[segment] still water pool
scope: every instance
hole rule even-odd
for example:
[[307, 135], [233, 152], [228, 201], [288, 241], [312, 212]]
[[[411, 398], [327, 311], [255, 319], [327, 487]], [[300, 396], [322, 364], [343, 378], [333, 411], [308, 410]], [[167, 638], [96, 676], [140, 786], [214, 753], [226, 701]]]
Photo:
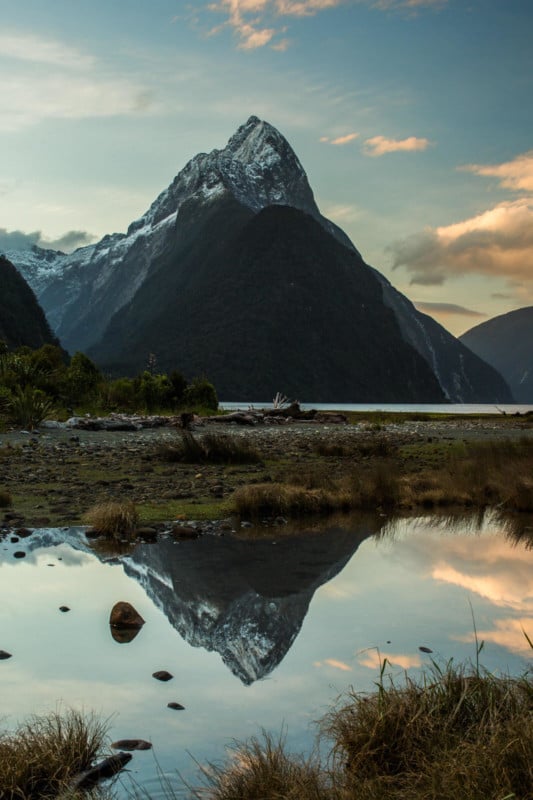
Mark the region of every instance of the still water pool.
[[[378, 675], [380, 660], [386, 657], [393, 675], [415, 674], [433, 659], [462, 661], [475, 657], [473, 616], [479, 639], [485, 642], [481, 661], [489, 670], [520, 674], [530, 665], [531, 651], [522, 630], [533, 636], [533, 534], [524, 522], [505, 523], [492, 514], [472, 519], [342, 520], [298, 533], [285, 528], [246, 532], [246, 536], [205, 537], [192, 541], [140, 545], [120, 556], [94, 549], [80, 529], [43, 529], [16, 543], [8, 535], [0, 540], [0, 647], [14, 656], [0, 663], [0, 703], [4, 727], [13, 727], [30, 714], [72, 708], [95, 712], [109, 720], [110, 739], [143, 738], [153, 742], [153, 751], [135, 753], [128, 773], [116, 787], [123, 796], [133, 781], [147, 788], [154, 797], [163, 797], [157, 773], [161, 770], [184, 797], [189, 795], [176, 771], [196, 785], [199, 765], [224, 759], [224, 746], [265, 729], [277, 733], [284, 729], [290, 750], [309, 751], [316, 733], [315, 722], [350, 685], [359, 691], [371, 690]], [[132, 602], [147, 623], [129, 644], [113, 640], [108, 623], [110, 609], [118, 599]], [[152, 672], [165, 669], [175, 676], [166, 684], [152, 679]], [[186, 707], [182, 712], [166, 708], [172, 700]], [[25, 558], [15, 558], [16, 551], [25, 551]]]

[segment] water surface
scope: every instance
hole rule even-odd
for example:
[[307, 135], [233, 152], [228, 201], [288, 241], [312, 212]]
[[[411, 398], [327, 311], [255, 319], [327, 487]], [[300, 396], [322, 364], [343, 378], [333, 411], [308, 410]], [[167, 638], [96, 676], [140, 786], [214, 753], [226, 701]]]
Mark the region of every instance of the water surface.
[[[533, 553], [530, 535], [518, 541], [503, 522], [492, 516], [460, 521], [423, 518], [390, 522], [385, 518], [351, 520], [295, 535], [284, 528], [246, 532], [251, 537], [206, 537], [187, 542], [140, 545], [120, 557], [92, 550], [81, 529], [39, 530], [23, 541], [0, 540], [0, 647], [14, 656], [0, 663], [1, 708], [5, 723], [13, 726], [28, 715], [66, 707], [93, 710], [109, 719], [111, 739], [140, 737], [151, 740], [161, 768], [180, 786], [175, 769], [195, 783], [198, 763], [224, 758], [224, 745], [266, 729], [277, 733], [285, 726], [289, 746], [299, 751], [310, 749], [315, 733], [313, 723], [348, 686], [368, 692], [377, 678], [380, 660], [386, 657], [394, 674], [415, 674], [431, 660], [467, 659], [475, 656], [472, 608], [479, 638], [486, 643], [481, 657], [487, 669], [521, 674], [528, 665], [531, 653], [521, 628], [533, 635]], [[147, 622], [131, 643], [119, 644], [112, 638], [108, 624], [109, 610], [118, 599], [132, 602]], [[135, 753], [131, 776], [158, 795], [154, 754]], [[160, 683], [150, 676], [161, 668], [174, 674], [172, 682]], [[183, 703], [185, 711], [169, 711], [168, 701]], [[22, 549], [26, 558], [16, 559], [13, 554]], [[67, 614], [58, 610], [62, 604], [72, 608]], [[432, 649], [432, 654], [421, 653], [420, 646]]]

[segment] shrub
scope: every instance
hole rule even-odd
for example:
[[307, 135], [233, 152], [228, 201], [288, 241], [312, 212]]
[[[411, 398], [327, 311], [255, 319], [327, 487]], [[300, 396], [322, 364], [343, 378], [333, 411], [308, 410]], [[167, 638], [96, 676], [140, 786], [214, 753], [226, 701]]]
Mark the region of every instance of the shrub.
[[184, 405], [188, 407], [199, 407], [216, 411], [218, 407], [218, 398], [214, 386], [205, 378], [194, 378], [184, 391], [183, 398]]
[[133, 502], [123, 503], [110, 501], [97, 504], [88, 510], [85, 514], [83, 518], [86, 523], [90, 525], [99, 533], [107, 537], [120, 540], [126, 538], [132, 538], [138, 521], [138, 512]]
[[16, 387], [8, 404], [8, 411], [9, 419], [13, 424], [30, 430], [38, 426], [41, 421], [52, 411], [53, 404], [50, 398], [43, 391], [27, 386], [24, 389]]

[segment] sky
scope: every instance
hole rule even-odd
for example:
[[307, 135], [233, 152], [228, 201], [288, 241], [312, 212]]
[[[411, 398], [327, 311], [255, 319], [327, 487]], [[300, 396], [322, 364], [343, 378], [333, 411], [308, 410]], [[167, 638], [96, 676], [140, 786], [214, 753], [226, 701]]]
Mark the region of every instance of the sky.
[[30, 242], [67, 251], [125, 228], [143, 213], [193, 155], [224, 147], [231, 134], [252, 114], [268, 121], [285, 135], [305, 168], [320, 210], [346, 231], [363, 256], [416, 304], [456, 335], [492, 317], [533, 303], [533, 2], [526, 0], [202, 0], [193, 3], [183, 0], [0, 0], [0, 250]]

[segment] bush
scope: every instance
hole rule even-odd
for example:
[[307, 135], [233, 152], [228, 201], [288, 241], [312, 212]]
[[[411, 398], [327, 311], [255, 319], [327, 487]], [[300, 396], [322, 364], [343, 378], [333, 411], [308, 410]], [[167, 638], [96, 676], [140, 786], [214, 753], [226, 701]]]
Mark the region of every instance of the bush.
[[36, 428], [39, 424], [52, 410], [53, 404], [50, 398], [43, 392], [28, 385], [23, 389], [16, 387], [8, 404], [8, 415], [9, 419], [13, 424], [30, 430]]
[[113, 502], [111, 501], [97, 504], [88, 510], [85, 514], [83, 518], [85, 522], [93, 527], [95, 531], [107, 537], [121, 540], [125, 538], [132, 538], [138, 521], [138, 512], [133, 502], [125, 503]]
[[183, 398], [184, 405], [188, 407], [199, 407], [216, 411], [218, 407], [218, 399], [214, 385], [204, 378], [194, 378], [184, 391]]

